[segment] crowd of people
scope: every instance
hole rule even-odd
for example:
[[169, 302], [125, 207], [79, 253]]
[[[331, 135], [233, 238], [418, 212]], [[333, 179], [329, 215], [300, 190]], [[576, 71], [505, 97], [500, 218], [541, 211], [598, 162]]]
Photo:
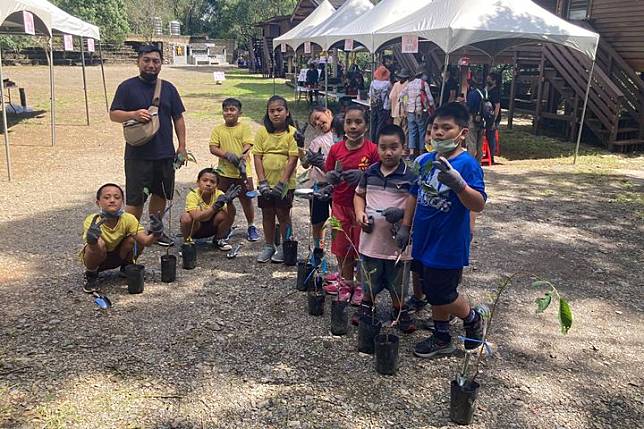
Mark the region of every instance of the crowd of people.
[[[239, 122], [243, 102], [230, 97], [222, 102], [224, 123], [212, 129], [210, 151], [219, 161], [217, 169], [205, 168], [198, 173], [195, 189], [187, 195], [181, 221], [183, 241], [212, 236], [214, 248], [229, 250], [228, 236], [235, 217], [234, 199], [239, 199], [248, 224], [247, 239], [256, 242], [261, 236], [254, 223], [253, 195], [257, 192], [257, 205], [261, 211], [264, 243], [256, 259], [257, 263], [284, 263], [283, 245], [275, 245], [276, 224], [283, 241], [293, 233], [291, 216], [298, 163], [307, 171], [302, 186], [306, 186], [315, 254], [324, 255], [329, 250], [325, 240], [325, 226], [334, 222], [330, 251], [337, 259], [338, 272], [331, 272], [329, 263], [323, 267], [324, 291], [358, 307], [351, 323], [373, 318], [376, 296], [386, 289], [391, 297], [393, 318], [402, 332], [411, 333], [416, 329], [412, 313], [430, 304], [435, 333], [416, 345], [414, 353], [422, 358], [455, 351], [449, 329], [450, 317], [462, 318], [465, 331], [465, 349], [478, 349], [484, 330], [484, 318], [458, 290], [464, 266], [468, 265], [473, 213], [482, 212], [487, 198], [480, 164], [464, 148], [473, 121], [466, 105], [448, 100], [437, 109], [420, 73], [413, 77], [401, 69], [396, 86], [373, 85], [372, 97], [383, 91], [383, 109], [393, 90], [401, 101], [393, 124], [384, 118], [375, 131], [369, 129], [368, 116], [363, 106], [353, 104], [337, 115], [323, 107], [313, 107], [307, 121], [318, 133], [309, 141], [295, 126], [286, 99], [275, 95], [268, 100], [261, 127], [253, 137], [249, 125]], [[151, 140], [140, 147], [126, 145], [125, 160], [126, 190], [111, 182], [99, 187], [95, 200], [100, 212], [89, 215], [84, 223], [82, 261], [85, 268], [84, 291], [93, 292], [100, 288], [98, 272], [131, 265], [145, 248], [155, 243], [171, 246], [173, 240], [164, 233], [163, 217], [174, 192], [174, 171], [186, 160], [184, 108], [175, 86], [162, 80], [158, 111], [159, 129]], [[145, 123], [153, 119], [147, 107], [152, 105], [162, 61], [161, 52], [153, 46], [144, 47], [138, 57], [139, 74], [118, 86], [111, 108], [111, 120], [121, 123], [133, 120]], [[409, 263], [414, 273], [414, 295], [405, 303], [404, 268]], [[150, 196], [148, 229], [146, 233], [140, 221], [146, 197]], [[173, 125], [180, 144], [175, 151], [172, 138]], [[408, 148], [417, 156], [412, 162], [404, 158]], [[427, 109], [427, 120], [417, 118], [420, 109]], [[255, 192], [251, 171], [253, 167], [258, 181]], [[378, 81], [389, 79], [383, 70]], [[408, 135], [401, 125], [407, 118]], [[420, 154], [428, 145], [432, 150]]]

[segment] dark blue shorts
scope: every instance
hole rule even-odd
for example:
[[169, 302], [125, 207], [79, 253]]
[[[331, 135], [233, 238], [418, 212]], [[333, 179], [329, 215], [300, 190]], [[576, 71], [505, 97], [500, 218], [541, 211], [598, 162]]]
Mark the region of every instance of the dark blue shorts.
[[457, 289], [462, 277], [462, 268], [458, 269], [437, 269], [426, 267], [423, 267], [422, 282], [423, 291], [431, 305], [447, 305], [453, 303], [458, 297], [458, 293]]

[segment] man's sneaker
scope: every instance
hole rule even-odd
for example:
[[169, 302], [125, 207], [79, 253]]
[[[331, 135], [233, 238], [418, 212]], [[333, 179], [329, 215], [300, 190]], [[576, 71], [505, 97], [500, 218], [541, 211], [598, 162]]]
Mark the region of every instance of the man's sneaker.
[[92, 271], [85, 271], [85, 281], [83, 287], [83, 291], [86, 293], [91, 293], [99, 291], [98, 278], [98, 272]]
[[405, 305], [406, 305], [412, 315], [414, 313], [417, 311], [420, 311], [427, 306], [428, 302], [425, 298], [423, 299], [419, 299], [412, 295], [407, 301]]
[[161, 236], [157, 241], [156, 244], [157, 244], [164, 247], [170, 247], [175, 245], [174, 240], [171, 238], [164, 232]]
[[363, 297], [363, 293], [362, 286], [358, 285], [354, 289], [350, 304], [353, 306], [358, 306], [361, 304]]
[[447, 342], [440, 341], [434, 334], [426, 339], [416, 344], [414, 351], [414, 355], [424, 358], [429, 358], [441, 354], [450, 354], [455, 351], [455, 347], [453, 346], [451, 341]]
[[[476, 351], [483, 345], [482, 342], [485, 333], [486, 325], [486, 321], [481, 314], [479, 309], [475, 306], [474, 311], [476, 312], [477, 318], [473, 323], [464, 323], [464, 327], [466, 339], [464, 342], [464, 346], [467, 351]], [[467, 339], [477, 340], [475, 341], [471, 341]]]
[[272, 245], [267, 244], [263, 246], [262, 250], [258, 256], [256, 257], [257, 262], [264, 263], [268, 262], [272, 259], [271, 258], [275, 252], [275, 247]]
[[281, 245], [277, 246], [276, 250], [272, 256], [271, 258], [271, 262], [276, 263], [283, 263], [284, 261], [284, 254], [282, 245], [280, 244]]
[[229, 251], [233, 248], [232, 247], [228, 242], [226, 239], [217, 239], [213, 240], [213, 243], [216, 248], [221, 251]]
[[[406, 308], [403, 308], [400, 314], [399, 323], [399, 327], [400, 331], [406, 334], [410, 334], [416, 331], [416, 324], [414, 319]], [[395, 308], [394, 311], [398, 311]]]
[[248, 227], [247, 232], [247, 240], [251, 242], [254, 242], [260, 240], [260, 236], [257, 230], [256, 226], [252, 225]]

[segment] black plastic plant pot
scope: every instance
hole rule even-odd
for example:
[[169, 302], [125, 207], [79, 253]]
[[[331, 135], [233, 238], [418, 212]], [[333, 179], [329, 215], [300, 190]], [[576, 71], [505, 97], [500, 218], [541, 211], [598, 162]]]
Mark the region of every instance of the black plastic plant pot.
[[161, 281], [166, 283], [170, 283], [176, 281], [177, 258], [173, 255], [161, 255]]
[[361, 317], [358, 328], [358, 351], [367, 354], [374, 354], [375, 350], [375, 337], [379, 334], [381, 327], [381, 322], [371, 317]]
[[191, 270], [196, 267], [197, 256], [197, 252], [196, 247], [194, 243], [184, 243], [181, 248], [182, 256], [182, 265], [183, 269]]
[[306, 259], [302, 259], [297, 261], [297, 276], [296, 289], [299, 291], [305, 291], [308, 289], [309, 281], [308, 277], [310, 276], [313, 277], [312, 272], [313, 268], [311, 264], [310, 265]]
[[125, 270], [127, 278], [128, 292], [131, 294], [139, 294], [143, 292], [144, 288], [144, 279], [145, 269], [144, 265], [138, 264], [131, 264], [126, 266]]
[[309, 315], [316, 316], [322, 316], [324, 313], [325, 299], [325, 295], [324, 291], [313, 290], [309, 290], [307, 294], [308, 310]]
[[393, 375], [396, 373], [398, 365], [399, 347], [399, 337], [395, 334], [386, 333], [384, 334], [380, 334], [375, 337], [375, 368], [378, 373], [384, 375]]
[[451, 421], [460, 425], [467, 425], [471, 424], [476, 407], [476, 401], [478, 390], [480, 386], [476, 381], [466, 381], [464, 385], [460, 386], [457, 380], [452, 380], [451, 383], [450, 410], [450, 419]]
[[332, 334], [338, 336], [345, 335], [348, 330], [348, 303], [345, 301], [340, 301], [336, 299], [331, 302], [331, 325], [330, 330]]
[[297, 260], [298, 242], [294, 240], [285, 240], [283, 243], [284, 264], [288, 266], [294, 266], [297, 264]]
[[314, 248], [312, 253], [313, 255], [313, 264], [316, 268], [318, 266], [322, 263], [322, 259], [324, 258], [324, 250], [321, 248]]

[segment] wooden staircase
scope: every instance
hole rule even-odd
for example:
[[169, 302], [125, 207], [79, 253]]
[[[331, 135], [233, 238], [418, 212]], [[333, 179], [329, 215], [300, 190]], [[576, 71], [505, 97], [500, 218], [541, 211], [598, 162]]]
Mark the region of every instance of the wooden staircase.
[[[512, 125], [513, 114], [520, 113], [532, 115], [534, 130], [538, 133], [548, 126], [563, 125], [565, 135], [573, 142], [577, 136], [591, 63], [587, 57], [570, 49], [552, 44], [545, 44], [535, 48], [523, 48], [514, 55], [514, 76], [510, 93], [510, 115], [508, 123]], [[627, 151], [644, 149], [644, 83], [607, 43], [601, 41], [591, 85], [583, 134], [585, 138], [592, 138], [612, 150]]]

